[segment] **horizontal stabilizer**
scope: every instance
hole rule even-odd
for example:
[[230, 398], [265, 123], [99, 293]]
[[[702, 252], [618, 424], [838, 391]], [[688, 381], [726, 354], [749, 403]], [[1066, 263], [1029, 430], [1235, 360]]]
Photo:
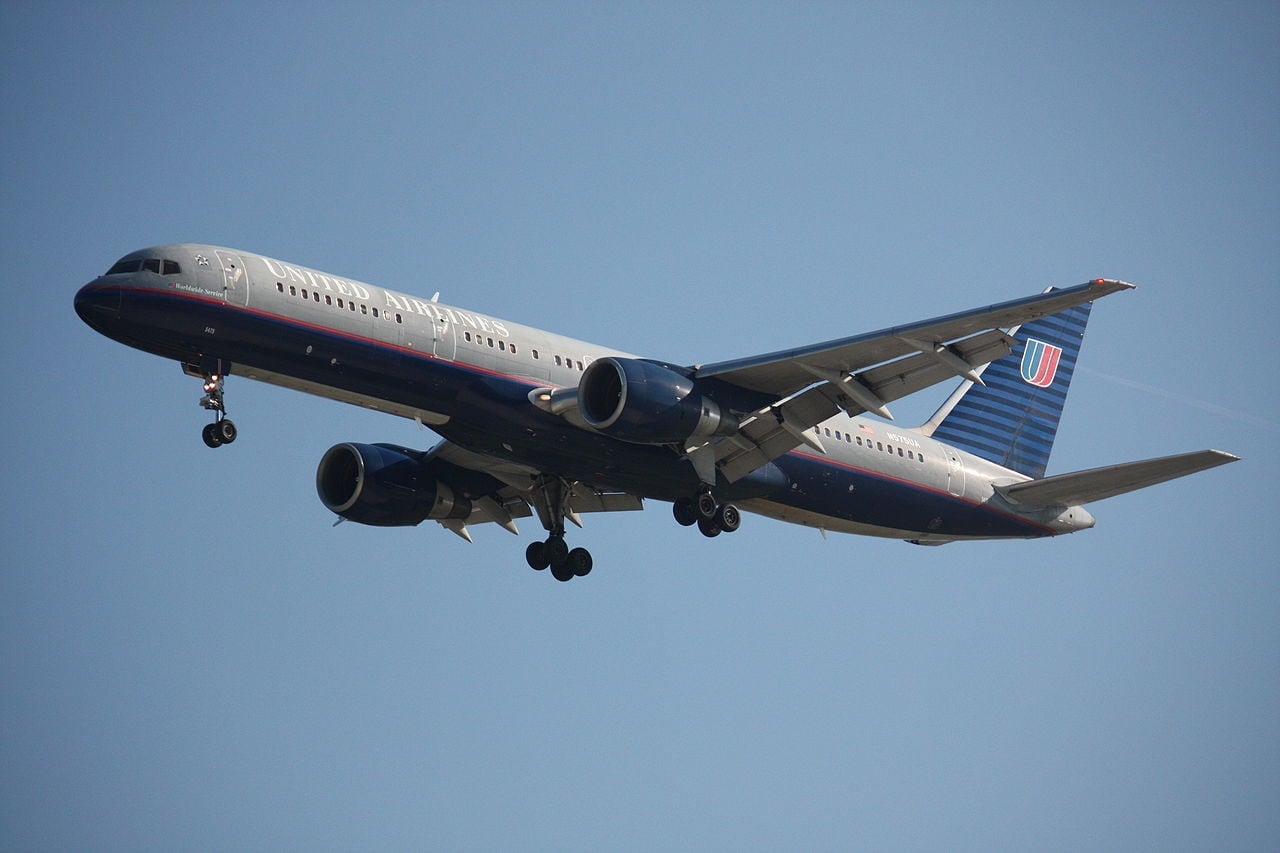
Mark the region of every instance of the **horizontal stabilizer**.
[[1074, 506], [1119, 495], [1238, 460], [1237, 456], [1218, 450], [1204, 450], [1189, 453], [1086, 470], [996, 487], [1000, 494], [1013, 503], [1037, 506]]

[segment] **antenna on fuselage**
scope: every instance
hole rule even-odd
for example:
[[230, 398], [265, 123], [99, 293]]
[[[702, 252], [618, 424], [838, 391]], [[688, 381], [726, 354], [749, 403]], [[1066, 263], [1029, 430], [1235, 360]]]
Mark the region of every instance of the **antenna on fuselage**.
[[440, 295], [439, 291], [435, 292], [430, 301], [433, 303], [438, 303]]

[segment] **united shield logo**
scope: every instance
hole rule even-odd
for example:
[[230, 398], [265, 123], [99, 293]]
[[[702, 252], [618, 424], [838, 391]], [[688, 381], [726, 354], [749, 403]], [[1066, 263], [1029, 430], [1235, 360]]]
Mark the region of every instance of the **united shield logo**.
[[1021, 374], [1024, 381], [1037, 387], [1048, 387], [1053, 383], [1062, 352], [1062, 348], [1034, 339], [1027, 339], [1021, 363]]

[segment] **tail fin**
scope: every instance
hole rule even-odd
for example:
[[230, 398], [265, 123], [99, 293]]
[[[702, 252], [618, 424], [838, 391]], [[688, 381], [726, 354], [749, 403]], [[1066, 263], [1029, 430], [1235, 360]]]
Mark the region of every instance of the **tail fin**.
[[1086, 303], [1056, 314], [1044, 317], [1010, 331], [1017, 343], [1010, 355], [989, 364], [981, 375], [983, 385], [966, 380], [922, 428], [923, 432], [967, 452], [1037, 479], [1044, 475], [1075, 367], [1092, 303]]

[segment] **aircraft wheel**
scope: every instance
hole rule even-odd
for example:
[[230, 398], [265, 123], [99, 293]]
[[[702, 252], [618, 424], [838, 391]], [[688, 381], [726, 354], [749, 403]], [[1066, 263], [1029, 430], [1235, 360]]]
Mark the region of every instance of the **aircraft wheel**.
[[711, 521], [715, 519], [717, 510], [717, 504], [713, 495], [708, 491], [703, 491], [698, 494], [694, 500], [694, 507], [697, 521]]
[[552, 576], [557, 580], [561, 582], [566, 582], [570, 580], [575, 576], [574, 572], [567, 559], [559, 563], [552, 563], [550, 568]]
[[545, 570], [550, 564], [550, 560], [546, 543], [541, 541], [535, 541], [530, 543], [526, 550], [526, 559], [530, 567], [537, 571]]
[[579, 577], [586, 576], [591, 570], [593, 566], [593, 560], [591, 554], [585, 548], [574, 548], [568, 553], [566, 565], [571, 570], [573, 575]]
[[202, 438], [205, 444], [211, 448], [216, 448], [222, 445], [223, 441], [218, 431], [218, 424], [214, 423], [210, 423], [205, 425], [202, 431]]
[[723, 532], [730, 533], [737, 531], [741, 523], [741, 513], [733, 504], [723, 504], [717, 510], [715, 521], [717, 525]]
[[569, 550], [562, 535], [552, 535], [547, 539], [545, 543], [548, 562], [553, 568], [558, 564], [563, 564], [568, 558]]
[[686, 527], [691, 526], [697, 522], [698, 518], [693, 499], [687, 497], [677, 499], [673, 504], [673, 515], [678, 524]]
[[229, 419], [223, 418], [214, 425], [216, 432], [222, 444], [229, 444], [235, 441], [238, 434], [235, 424]]
[[713, 538], [721, 533], [722, 529], [718, 526], [714, 519], [709, 520], [703, 519], [699, 519], [697, 523], [699, 529], [703, 535], [709, 538]]

